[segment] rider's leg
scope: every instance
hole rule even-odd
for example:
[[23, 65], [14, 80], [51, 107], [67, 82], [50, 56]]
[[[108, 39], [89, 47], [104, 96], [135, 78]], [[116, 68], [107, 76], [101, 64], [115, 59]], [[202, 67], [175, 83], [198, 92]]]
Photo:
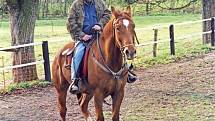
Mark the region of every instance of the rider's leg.
[[79, 92], [79, 88], [80, 88], [78, 84], [80, 79], [78, 76], [79, 73], [78, 72], [80, 65], [82, 61], [83, 56], [84, 56], [86, 46], [85, 48], [85, 46], [82, 42], [78, 42], [75, 49], [73, 57], [71, 64], [71, 80], [74, 82], [70, 85], [69, 90], [70, 92], [74, 94], [78, 93]]

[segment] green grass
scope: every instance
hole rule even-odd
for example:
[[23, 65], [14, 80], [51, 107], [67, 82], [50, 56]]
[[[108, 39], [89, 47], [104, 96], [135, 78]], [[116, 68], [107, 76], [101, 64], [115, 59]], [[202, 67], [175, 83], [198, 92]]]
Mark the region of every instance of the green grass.
[[[150, 120], [169, 121], [176, 121], [174, 120], [181, 121], [204, 121], [207, 117], [207, 121], [212, 120], [210, 121], [214, 120], [214, 107], [210, 99], [207, 98], [201, 95], [193, 94], [189, 94], [191, 95], [174, 96], [166, 97], [162, 100], [163, 104], [162, 103], [158, 103], [155, 101], [160, 100], [160, 96], [149, 99], [145, 102], [140, 100], [135, 104], [131, 104], [129, 108], [128, 113], [127, 111], [124, 117], [123, 115], [123, 120], [134, 121], [146, 121]], [[141, 106], [136, 104], [142, 104]]]
[[42, 80], [37, 80], [33, 81], [26, 82], [16, 83], [10, 84], [6, 87], [5, 91], [4, 89], [0, 89], [0, 93], [11, 93], [16, 90], [24, 89], [28, 89], [34, 87], [45, 87], [51, 84], [50, 82]]
[[[176, 39], [184, 35], [188, 35], [194, 32], [201, 32], [201, 28], [202, 24], [201, 23], [198, 23], [190, 25], [190, 24], [182, 26], [175, 26], [176, 50], [176, 56], [170, 56], [169, 47], [169, 42], [158, 44], [158, 54], [156, 58], [152, 57], [152, 45], [141, 47], [143, 48], [138, 48], [138, 56], [135, 62], [136, 66], [140, 66], [149, 67], [156, 64], [163, 64], [172, 62], [182, 57], [186, 57], [193, 56], [200, 53], [205, 53], [209, 52], [211, 48], [207, 45], [202, 45], [201, 38], [200, 34], [197, 38], [190, 39], [186, 39], [186, 41]], [[137, 34], [139, 39], [141, 43], [145, 43], [152, 42], [153, 38], [153, 29], [156, 26], [166, 26], [163, 28], [159, 28], [158, 35], [158, 40], [168, 40], [169, 38], [168, 28], [169, 24], [174, 23], [178, 23], [188, 21], [193, 21], [201, 19], [201, 15], [197, 14], [195, 15], [187, 14], [185, 15], [163, 16], [134, 16], [134, 20], [136, 24]], [[61, 19], [45, 20], [37, 20], [35, 30], [35, 42], [40, 42], [46, 40], [50, 42], [56, 40], [64, 40], [63, 42], [55, 43], [49, 43], [50, 59], [52, 60], [55, 55], [59, 49], [66, 43], [71, 40], [66, 28], [66, 18]], [[0, 47], [5, 47], [10, 46], [11, 37], [10, 36], [9, 22], [6, 20], [0, 22]], [[7, 52], [0, 52], [0, 55], [5, 57], [4, 61], [6, 66], [11, 64], [11, 54]], [[42, 60], [41, 46], [35, 46], [35, 54], [37, 60]], [[37, 67], [38, 71], [38, 75], [44, 77], [43, 65], [38, 65]], [[6, 80], [11, 80], [11, 71], [6, 71]], [[0, 82], [2, 82], [2, 76], [0, 72]], [[2, 62], [0, 62], [0, 67], [2, 66]], [[144, 29], [138, 29], [142, 27]]]
[[193, 14], [195, 15], [189, 14], [185, 15], [177, 15], [173, 16], [175, 15], [171, 16], [135, 16], [134, 19], [135, 23], [138, 28], [141, 27], [145, 27], [155, 25], [160, 25], [172, 23], [178, 23], [187, 21], [191, 21], [200, 20], [201, 18], [202, 17], [198, 14]]

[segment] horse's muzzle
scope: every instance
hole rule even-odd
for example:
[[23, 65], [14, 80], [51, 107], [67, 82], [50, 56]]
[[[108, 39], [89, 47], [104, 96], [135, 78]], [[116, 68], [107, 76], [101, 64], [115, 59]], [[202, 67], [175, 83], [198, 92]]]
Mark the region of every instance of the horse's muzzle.
[[133, 60], [136, 56], [136, 49], [133, 50], [125, 49], [125, 51], [124, 51], [126, 56], [127, 56], [128, 61], [129, 60]]

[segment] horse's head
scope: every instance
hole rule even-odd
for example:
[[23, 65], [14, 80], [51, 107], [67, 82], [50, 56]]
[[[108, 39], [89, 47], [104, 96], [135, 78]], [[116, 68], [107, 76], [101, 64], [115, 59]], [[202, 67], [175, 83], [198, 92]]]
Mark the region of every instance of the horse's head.
[[113, 21], [113, 28], [114, 38], [116, 42], [116, 44], [127, 58], [129, 60], [131, 60], [135, 58], [136, 56], [135, 38], [136, 34], [135, 33], [135, 25], [132, 19], [131, 14], [131, 10], [130, 6], [128, 6], [126, 11], [122, 12], [118, 10], [114, 10], [116, 9], [113, 7], [111, 7], [112, 14], [114, 18]]

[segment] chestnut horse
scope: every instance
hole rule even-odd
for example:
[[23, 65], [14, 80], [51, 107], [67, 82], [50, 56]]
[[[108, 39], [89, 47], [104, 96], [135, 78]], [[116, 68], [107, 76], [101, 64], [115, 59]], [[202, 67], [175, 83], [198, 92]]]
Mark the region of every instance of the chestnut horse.
[[[124, 95], [124, 90], [125, 86], [128, 76], [128, 67], [126, 61], [127, 59], [130, 60], [135, 58], [136, 54], [135, 39], [136, 35], [134, 29], [135, 25], [131, 17], [131, 11], [130, 7], [127, 7], [127, 10], [123, 12], [115, 9], [114, 7], [111, 8], [112, 14], [112, 18], [106, 25], [98, 38], [93, 42], [89, 52], [88, 61], [88, 89], [88, 93], [85, 93], [84, 90], [79, 94], [77, 96], [81, 110], [84, 115], [85, 121], [90, 120], [91, 116], [88, 110], [88, 104], [90, 100], [94, 97], [95, 110], [96, 114], [96, 121], [104, 121], [103, 111], [102, 109], [104, 100], [107, 96], [111, 96], [112, 100], [112, 121], [119, 121], [119, 116], [120, 108]], [[59, 52], [54, 61], [52, 67], [52, 71], [54, 83], [58, 96], [58, 105], [62, 121], [65, 121], [66, 111], [67, 111], [66, 104], [66, 99], [68, 87], [71, 82], [70, 75], [70, 70], [65, 68], [65, 58], [62, 54], [62, 52], [69, 48], [73, 48], [75, 43], [70, 42]], [[81, 88], [86, 87], [81, 80]]]

